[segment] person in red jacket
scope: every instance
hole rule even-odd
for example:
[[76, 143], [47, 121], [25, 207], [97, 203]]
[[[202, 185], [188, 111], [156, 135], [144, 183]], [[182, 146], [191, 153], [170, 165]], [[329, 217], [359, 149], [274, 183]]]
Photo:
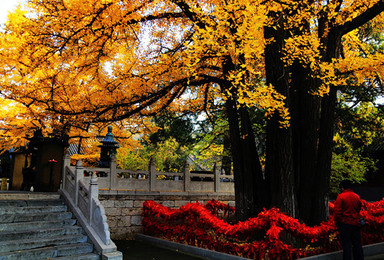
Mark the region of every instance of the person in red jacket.
[[340, 235], [342, 248], [343, 248], [343, 260], [351, 260], [353, 255], [353, 260], [360, 260], [364, 259], [363, 249], [361, 242], [361, 235], [360, 212], [362, 205], [361, 199], [357, 194], [352, 191], [352, 183], [348, 180], [343, 180], [340, 185], [343, 191], [337, 196], [335, 203], [334, 212], [334, 220]]

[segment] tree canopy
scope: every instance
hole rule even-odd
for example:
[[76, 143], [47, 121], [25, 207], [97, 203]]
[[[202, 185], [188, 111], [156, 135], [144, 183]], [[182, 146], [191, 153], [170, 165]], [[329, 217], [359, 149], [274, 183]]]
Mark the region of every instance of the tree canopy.
[[[383, 54], [380, 48], [371, 48], [373, 39], [380, 41], [383, 20], [384, 0], [332, 0], [326, 1], [304, 0], [206, 0], [202, 1], [186, 0], [29, 0], [27, 10], [18, 9], [11, 15], [0, 38], [0, 81], [2, 97], [10, 99], [64, 124], [102, 123], [155, 115], [166, 107], [175, 112], [186, 111], [210, 111], [219, 103], [225, 107], [228, 122], [235, 176], [237, 215], [241, 219], [255, 214], [264, 207], [277, 206], [311, 224], [321, 221], [325, 217], [332, 151], [333, 125], [337, 91], [365, 86], [369, 88], [380, 87], [383, 76]], [[266, 168], [263, 174], [252, 128], [250, 109], [263, 109], [267, 118]]]
[[[136, 113], [144, 115], [153, 114], [173, 101], [183, 102], [181, 106], [174, 105], [174, 109], [201, 109], [202, 104], [208, 105], [207, 100], [216, 98], [221, 92], [218, 87], [223, 80], [232, 82], [243, 91], [243, 103], [250, 100], [261, 100], [256, 103], [274, 109], [277, 102], [270, 98], [274, 90], [270, 87], [255, 85], [255, 80], [262, 76], [263, 52], [262, 21], [255, 22], [266, 13], [251, 2], [226, 4], [218, 2], [183, 3], [178, 1], [30, 1], [28, 11], [18, 11], [11, 15], [1, 41], [2, 53], [3, 94], [29, 105], [33, 104], [63, 115], [87, 115], [87, 120], [98, 121], [112, 121], [129, 117]], [[248, 22], [231, 21], [242, 26], [237, 35], [231, 35], [228, 24], [232, 12], [240, 17], [246, 15]], [[239, 67], [227, 77], [223, 77], [223, 61], [226, 56], [232, 56]], [[239, 49], [243, 53], [249, 64], [239, 64]], [[253, 77], [240, 84], [241, 79], [248, 69]], [[241, 39], [243, 46], [237, 46], [236, 38]], [[186, 102], [184, 93], [191, 95]]]

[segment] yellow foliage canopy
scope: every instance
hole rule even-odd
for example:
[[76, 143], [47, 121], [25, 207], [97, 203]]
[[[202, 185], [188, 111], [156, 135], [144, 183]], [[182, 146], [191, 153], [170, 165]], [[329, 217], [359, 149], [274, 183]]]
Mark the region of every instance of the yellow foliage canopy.
[[[234, 98], [239, 106], [243, 105], [263, 109], [270, 115], [277, 111], [283, 119], [282, 123], [287, 127], [290, 117], [285, 96], [277, 92], [273, 85], [265, 84], [265, 49], [275, 38], [264, 39], [265, 27], [284, 28], [285, 33], [284, 64], [288, 67], [298, 63], [312, 71], [311, 77], [321, 80], [320, 88], [312, 90], [314, 95], [326, 95], [330, 85], [343, 87], [352, 79], [357, 85], [367, 80], [381, 80], [383, 76], [382, 53], [365, 53], [368, 43], [358, 35], [357, 30], [352, 30], [342, 38], [343, 55], [333, 60], [324, 59], [324, 41], [331, 28], [348, 24], [374, 8], [382, 8], [381, 0], [312, 1], [308, 0], [294, 1], [234, 0], [230, 1], [210, 0], [199, 1], [187, 0], [29, 0], [26, 11], [16, 10], [9, 18], [5, 32], [0, 34], [0, 81], [2, 98], [16, 101], [23, 105], [15, 105], [12, 114], [6, 107], [1, 110], [2, 120], [21, 118], [35, 125], [35, 121], [46, 122], [56, 117], [56, 122], [71, 124], [84, 129], [84, 125], [131, 119], [131, 126], [137, 125], [140, 116], [153, 115], [168, 105], [176, 111], [187, 111], [209, 110], [210, 106], [224, 101], [229, 98]], [[29, 126], [15, 120], [8, 128], [20, 129]], [[376, 28], [383, 28], [383, 14], [374, 19]], [[318, 28], [320, 18], [326, 20], [328, 28]]]

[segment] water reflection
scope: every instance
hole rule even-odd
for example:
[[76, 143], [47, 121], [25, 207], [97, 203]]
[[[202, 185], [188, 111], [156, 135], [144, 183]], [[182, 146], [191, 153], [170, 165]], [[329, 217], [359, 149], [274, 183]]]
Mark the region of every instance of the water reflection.
[[119, 241], [114, 241], [117, 247], [117, 249], [123, 253], [123, 259], [126, 260], [200, 260], [206, 258], [203, 258], [187, 255], [174, 251], [151, 245], [144, 242], [133, 240], [121, 240]]

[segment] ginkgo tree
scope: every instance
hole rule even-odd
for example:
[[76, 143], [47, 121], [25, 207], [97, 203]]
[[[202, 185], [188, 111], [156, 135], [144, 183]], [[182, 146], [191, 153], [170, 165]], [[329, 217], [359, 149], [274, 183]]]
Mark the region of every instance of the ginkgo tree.
[[80, 120], [76, 117], [70, 117], [64, 118], [63, 116], [43, 110], [39, 107], [29, 106], [20, 103], [10, 99], [0, 98], [1, 105], [0, 110], [0, 151], [1, 153], [11, 149], [21, 149], [27, 146], [35, 132], [39, 131], [45, 137], [54, 139], [68, 145], [75, 144], [77, 150], [73, 156], [73, 159], [85, 159], [86, 162], [93, 162], [93, 165], [98, 162], [100, 155], [100, 141], [106, 134], [108, 124], [113, 127], [113, 133], [120, 146], [127, 150], [133, 150], [141, 147], [140, 141], [140, 137], [157, 131], [158, 128], [151, 122], [149, 118], [134, 118], [108, 123], [98, 123], [92, 124], [84, 120]]
[[[9, 16], [5, 31], [0, 38], [0, 82], [2, 96], [16, 99], [24, 105], [34, 105], [44, 111], [93, 123], [103, 123], [153, 115], [167, 107], [174, 111], [207, 111], [220, 102], [225, 108], [228, 121], [235, 178], [236, 214], [240, 220], [256, 214], [264, 207], [276, 206], [310, 224], [318, 223], [326, 217], [332, 150], [333, 124], [337, 92], [347, 85], [351, 87], [370, 81], [375, 85], [382, 77], [382, 55], [380, 51], [364, 53], [367, 39], [360, 37], [357, 29], [372, 20], [381, 28], [384, 0], [332, 0], [326, 1], [304, 0], [295, 1], [289, 0], [134, 0], [29, 0], [27, 10], [17, 10]], [[266, 163], [263, 173], [250, 117], [250, 109], [263, 109], [267, 118]]]

